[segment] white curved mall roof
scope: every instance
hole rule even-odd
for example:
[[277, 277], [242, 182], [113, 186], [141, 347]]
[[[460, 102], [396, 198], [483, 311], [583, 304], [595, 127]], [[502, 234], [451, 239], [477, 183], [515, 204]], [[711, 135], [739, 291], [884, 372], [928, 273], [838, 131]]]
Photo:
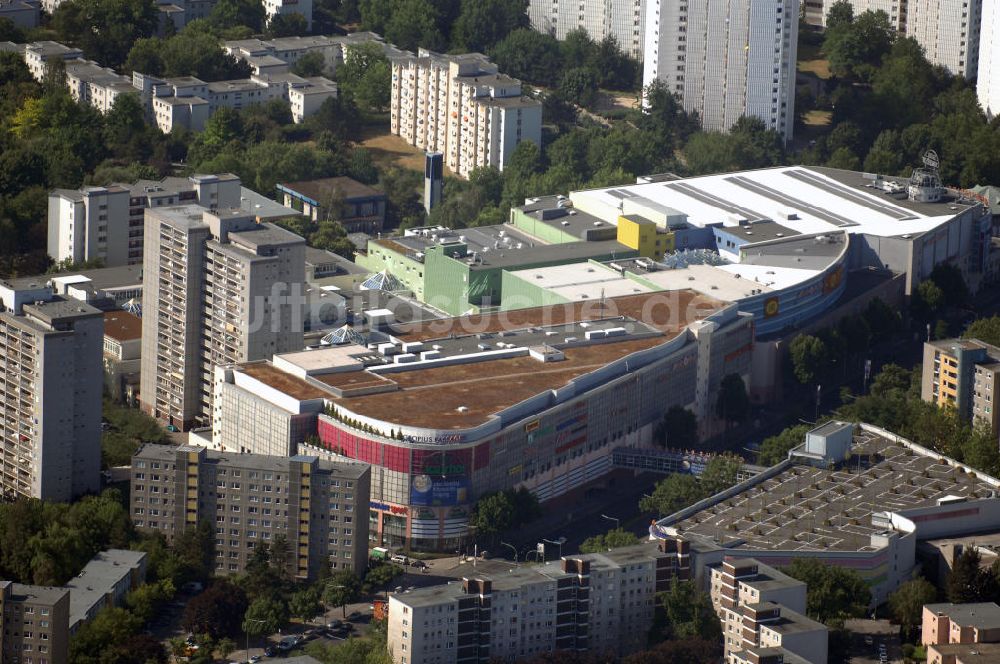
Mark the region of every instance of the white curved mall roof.
[[792, 166], [712, 175], [673, 181], [657, 182], [572, 192], [570, 198], [576, 208], [613, 222], [619, 214], [654, 214], [668, 212], [685, 214], [690, 225], [701, 227], [722, 222], [724, 226], [737, 226], [740, 220], [770, 219], [801, 234], [826, 233], [835, 230], [881, 236], [894, 236], [923, 233], [936, 227], [967, 209], [968, 205], [949, 200], [937, 203], [918, 203], [906, 200], [904, 194], [888, 194], [872, 186], [875, 179], [862, 173], [821, 167]]

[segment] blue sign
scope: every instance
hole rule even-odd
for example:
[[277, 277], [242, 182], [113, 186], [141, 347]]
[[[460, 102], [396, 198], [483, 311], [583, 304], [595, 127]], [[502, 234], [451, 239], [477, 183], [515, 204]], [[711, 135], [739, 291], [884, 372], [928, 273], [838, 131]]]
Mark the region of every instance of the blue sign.
[[411, 481], [410, 504], [414, 506], [451, 506], [468, 502], [469, 494], [469, 481], [465, 478], [435, 478], [426, 474], [414, 475]]

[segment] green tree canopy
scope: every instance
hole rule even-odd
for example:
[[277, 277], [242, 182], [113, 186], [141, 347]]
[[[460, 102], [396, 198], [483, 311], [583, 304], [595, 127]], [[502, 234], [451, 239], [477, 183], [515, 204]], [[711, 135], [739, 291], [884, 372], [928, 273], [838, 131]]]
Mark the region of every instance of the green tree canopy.
[[977, 318], [970, 323], [961, 336], [967, 339], [977, 339], [993, 345], [1000, 346], [1000, 316], [995, 315], [987, 318]]
[[129, 52], [136, 40], [153, 35], [158, 23], [158, 10], [152, 0], [74, 0], [59, 4], [52, 16], [52, 25], [61, 40], [74, 44], [83, 50], [86, 57], [97, 61], [104, 66], [119, 67], [124, 63]]
[[766, 438], [761, 444], [758, 463], [767, 466], [775, 465], [786, 459], [789, 451], [803, 443], [805, 439], [805, 434], [811, 429], [811, 425], [798, 425], [787, 428], [777, 435]]
[[473, 52], [486, 53], [511, 32], [516, 29], [528, 27], [527, 0], [462, 0], [461, 9], [452, 32], [452, 47]]
[[558, 80], [563, 64], [559, 43], [553, 36], [528, 28], [519, 28], [511, 32], [494, 46], [491, 55], [499, 70], [511, 76], [534, 84], [553, 86]]
[[271, 595], [259, 597], [251, 602], [245, 613], [242, 623], [243, 631], [252, 636], [261, 636], [277, 632], [287, 624], [289, 619], [289, 608], [283, 597]]
[[676, 449], [688, 449], [696, 446], [699, 441], [697, 417], [692, 411], [675, 404], [666, 413], [654, 432], [654, 438], [659, 444]]
[[708, 463], [699, 477], [703, 495], [707, 497], [716, 494], [729, 488], [737, 483], [738, 474], [743, 464], [743, 460], [737, 456], [728, 454], [714, 456]]
[[695, 503], [704, 497], [703, 487], [694, 475], [676, 473], [667, 476], [664, 480], [658, 482], [652, 494], [643, 497], [640, 502], [640, 509], [646, 512], [652, 512], [661, 517], [667, 516]]
[[826, 564], [819, 560], [811, 558], [799, 558], [783, 569], [785, 573], [807, 584], [807, 615], [821, 622], [862, 617], [866, 613], [871, 600], [871, 591], [862, 578], [854, 571], [839, 566]]
[[598, 535], [585, 539], [580, 547], [581, 553], [599, 553], [607, 551], [611, 549], [625, 547], [635, 545], [641, 543], [642, 539], [630, 532], [626, 531], [621, 528], [617, 528], [608, 531], [604, 534]]
[[750, 410], [750, 401], [744, 381], [739, 374], [732, 373], [724, 376], [721, 382], [715, 410], [718, 417], [727, 422], [742, 422], [748, 417]]
[[906, 629], [911, 631], [922, 623], [922, 615], [923, 605], [936, 602], [938, 593], [935, 586], [923, 578], [918, 578], [904, 583], [893, 593], [889, 597], [889, 607], [894, 619]]
[[360, 595], [362, 584], [356, 574], [348, 570], [340, 570], [332, 575], [323, 588], [323, 600], [328, 604], [341, 607], [346, 618], [346, 605], [356, 600]]
[[720, 621], [713, 608], [709, 596], [698, 588], [694, 581], [681, 581], [675, 578], [671, 582], [669, 590], [658, 594], [657, 598], [666, 616], [666, 632], [671, 639], [699, 638], [711, 641], [721, 639], [722, 634]]
[[226, 637], [234, 637], [239, 635], [242, 629], [242, 618], [248, 607], [248, 601], [243, 589], [226, 580], [215, 580], [201, 593], [191, 598], [185, 606], [182, 618], [182, 624], [185, 630], [195, 634], [206, 634], [214, 640]]
[[817, 337], [809, 335], [799, 335], [792, 340], [789, 349], [793, 373], [799, 382], [805, 384], [814, 384], [823, 378], [829, 368], [830, 357], [826, 344]]

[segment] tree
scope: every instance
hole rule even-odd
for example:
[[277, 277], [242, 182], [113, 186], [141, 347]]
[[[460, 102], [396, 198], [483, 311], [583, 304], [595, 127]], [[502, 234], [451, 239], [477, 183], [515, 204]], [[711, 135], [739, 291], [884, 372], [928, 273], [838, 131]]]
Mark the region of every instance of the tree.
[[683, 581], [673, 578], [668, 591], [657, 594], [658, 602], [665, 615], [665, 633], [671, 639], [701, 638], [710, 641], [720, 640], [722, 636], [721, 624], [713, 608], [709, 596], [698, 588], [695, 582], [691, 580]]
[[558, 90], [564, 99], [583, 107], [590, 107], [594, 105], [598, 97], [599, 76], [597, 70], [589, 67], [573, 67], [565, 71], [559, 83]]
[[674, 404], [666, 413], [654, 432], [654, 439], [662, 445], [676, 449], [687, 449], [696, 445], [699, 441], [697, 416], [690, 410]]
[[515, 29], [529, 27], [527, 11], [528, 0], [462, 0], [460, 13], [452, 31], [452, 46], [466, 51], [485, 53]]
[[946, 582], [945, 590], [948, 601], [956, 604], [992, 601], [997, 593], [997, 581], [992, 572], [981, 568], [981, 558], [977, 549], [972, 546], [965, 546], [955, 560]]
[[208, 520], [203, 520], [194, 528], [188, 528], [174, 539], [174, 549], [181, 563], [186, 569], [190, 577], [194, 580], [204, 582], [208, 580], [214, 570], [215, 558], [215, 529]]
[[106, 607], [98, 612], [92, 620], [83, 623], [69, 642], [69, 660], [71, 664], [98, 664], [102, 654], [126, 642], [139, 632], [142, 622], [128, 611], [119, 607]]
[[308, 33], [308, 22], [304, 15], [296, 11], [288, 14], [276, 14], [269, 20], [266, 32], [269, 37], [274, 38], [297, 36], [301, 36]]
[[528, 522], [540, 516], [541, 512], [536, 496], [523, 487], [517, 490], [509, 489], [500, 492], [485, 494], [476, 503], [469, 523], [478, 534], [493, 537], [503, 532]]
[[105, 66], [121, 67], [136, 40], [153, 35], [158, 25], [158, 10], [152, 0], [74, 0], [59, 5], [53, 14], [52, 25], [61, 39], [75, 44], [83, 50], [87, 58], [95, 60]]
[[253, 0], [218, 0], [207, 20], [218, 32], [241, 26], [245, 26], [255, 33], [259, 33], [263, 29], [266, 15], [263, 3]]
[[827, 28], [822, 49], [829, 59], [831, 71], [838, 77], [852, 77], [864, 80], [869, 80], [885, 55], [889, 52], [896, 36], [885, 11], [867, 11], [855, 17], [850, 23], [836, 23], [841, 17], [836, 15], [834, 28]]
[[720, 384], [720, 388], [716, 406], [716, 415], [727, 423], [744, 421], [748, 417], [750, 406], [749, 397], [742, 377], [738, 374], [733, 373], [724, 376]]
[[226, 580], [216, 580], [201, 593], [190, 599], [186, 604], [182, 618], [182, 624], [185, 630], [195, 634], [206, 634], [214, 640], [237, 636], [241, 630], [241, 619], [248, 607], [248, 601], [245, 593], [241, 588]]
[[807, 614], [816, 620], [823, 622], [861, 617], [865, 615], [871, 601], [871, 591], [865, 582], [855, 571], [834, 565], [829, 565], [812, 558], [799, 558], [783, 569], [785, 573], [807, 584]]
[[702, 493], [706, 496], [714, 495], [736, 484], [738, 474], [742, 466], [742, 459], [734, 455], [725, 454], [713, 457], [706, 465], [704, 470], [698, 478], [702, 487]]
[[[322, 52], [318, 51], [311, 51], [306, 53], [295, 62], [291, 68], [292, 73], [304, 77], [309, 77], [324, 76], [326, 69], [326, 60]], [[354, 50], [353, 47], [348, 53], [348, 58]]]
[[662, 517], [672, 514], [695, 503], [705, 497], [702, 486], [694, 475], [674, 473], [658, 483], [650, 496], [641, 498], [640, 509], [646, 512], [653, 512]]
[[791, 342], [789, 350], [794, 375], [799, 382], [805, 384], [814, 384], [821, 380], [828, 370], [830, 358], [826, 344], [817, 337], [809, 335], [798, 335]]
[[920, 320], [924, 322], [932, 322], [945, 304], [945, 298], [944, 293], [940, 287], [932, 280], [925, 280], [919, 284], [917, 291], [914, 295], [912, 303], [913, 314]]
[[428, 0], [394, 0], [390, 16], [384, 27], [384, 35], [387, 41], [402, 49], [415, 52], [421, 47], [433, 50], [442, 50], [445, 46], [445, 41], [437, 25], [438, 13], [434, 5]]
[[761, 444], [758, 461], [760, 465], [769, 466], [777, 464], [786, 459], [789, 451], [804, 443], [805, 435], [810, 429], [810, 425], [798, 425], [787, 428], [777, 435], [766, 438]]
[[862, 314], [871, 332], [873, 343], [880, 343], [888, 341], [894, 338], [901, 328], [902, 324], [901, 317], [898, 311], [888, 305], [879, 298], [874, 298], [868, 304]]
[[826, 20], [826, 30], [836, 30], [842, 26], [848, 26], [854, 21], [854, 12], [852, 4], [847, 0], [837, 0], [837, 2], [833, 3], [827, 13]]
[[379, 589], [387, 587], [395, 578], [404, 573], [403, 567], [390, 563], [382, 563], [370, 567], [365, 576], [364, 582], [374, 589]]
[[503, 39], [496, 44], [491, 53], [492, 58], [496, 63], [500, 71], [531, 83], [553, 87], [557, 84], [559, 75], [563, 64], [559, 43], [553, 36], [528, 28], [519, 28], [511, 32]]
[[962, 337], [968, 339], [977, 339], [992, 345], [1000, 345], [1000, 316], [995, 315], [988, 318], [979, 318], [972, 321], [963, 333]]
[[251, 602], [244, 615], [242, 625], [242, 630], [251, 636], [260, 636], [277, 632], [287, 624], [289, 619], [289, 612], [288, 605], [281, 596], [262, 596]]
[[291, 615], [300, 619], [305, 622], [309, 621], [323, 613], [323, 608], [321, 602], [322, 589], [316, 586], [312, 586], [307, 588], [297, 591], [290, 596], [288, 607]]
[[345, 618], [346, 616], [346, 605], [354, 601], [359, 597], [361, 589], [361, 581], [352, 571], [342, 570], [332, 575], [323, 591], [323, 600], [330, 605], [342, 607]]
[[639, 544], [642, 540], [633, 533], [626, 531], [621, 528], [616, 528], [606, 532], [605, 534], [593, 536], [584, 540], [580, 547], [581, 553], [599, 553], [607, 551], [611, 549], [625, 547]]
[[893, 593], [889, 597], [889, 606], [894, 619], [899, 623], [910, 633], [922, 622], [923, 605], [935, 602], [937, 598], [937, 590], [935, 586], [922, 578], [917, 578], [904, 583]]
[[624, 664], [714, 664], [719, 661], [722, 656], [721, 640], [712, 640], [700, 637], [696, 638], [668, 640], [658, 643], [649, 650], [641, 651], [628, 655], [622, 660]]

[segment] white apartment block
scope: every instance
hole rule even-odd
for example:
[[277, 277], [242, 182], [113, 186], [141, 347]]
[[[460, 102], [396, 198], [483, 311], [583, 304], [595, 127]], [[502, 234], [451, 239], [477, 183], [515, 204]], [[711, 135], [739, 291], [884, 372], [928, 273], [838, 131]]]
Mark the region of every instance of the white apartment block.
[[238, 110], [274, 99], [282, 99], [290, 103], [293, 120], [298, 123], [317, 111], [325, 100], [338, 96], [337, 84], [323, 77], [304, 78], [288, 72], [254, 74], [251, 78], [207, 83], [193, 77], [183, 77], [162, 80], [138, 73], [133, 74], [133, 83], [149, 101], [148, 109], [160, 130], [167, 134], [179, 125], [194, 131], [202, 131], [208, 119], [217, 109], [225, 107]]
[[787, 142], [793, 135], [798, 16], [799, 3], [792, 0], [706, 0], [702, 2], [683, 0], [647, 0], [645, 28], [646, 35], [643, 86], [659, 80], [679, 98], [686, 112], [698, 112], [705, 130], [728, 131], [742, 115], [761, 118], [767, 127], [776, 130]]
[[87, 60], [79, 59], [66, 62], [66, 81], [70, 94], [75, 101], [91, 106], [103, 113], [109, 112], [118, 96], [124, 94], [138, 95], [137, 90], [133, 87], [129, 78], [118, 74], [108, 68], [104, 68], [95, 62]]
[[709, 584], [709, 593], [723, 629], [724, 651], [727, 662], [743, 661], [741, 651], [757, 648], [782, 648], [799, 656], [812, 664], [826, 664], [828, 631], [825, 626], [802, 615], [806, 609], [806, 584], [753, 559], [725, 559], [722, 563], [708, 565], [705, 581]]
[[443, 153], [447, 166], [460, 177], [466, 177], [477, 167], [494, 166], [503, 171], [518, 143], [528, 140], [541, 145], [541, 102], [522, 96], [521, 82], [497, 72], [497, 67], [481, 54], [442, 55], [421, 49], [419, 56], [392, 58], [391, 131], [412, 145], [426, 151]]
[[977, 83], [977, 94], [981, 106], [989, 118], [995, 117], [1000, 109], [1000, 0], [983, 0], [980, 37]]
[[225, 41], [222, 46], [226, 53], [248, 63], [255, 75], [264, 72], [283, 73], [303, 56], [309, 53], [320, 52], [324, 57], [327, 73], [334, 74], [338, 66], [343, 63], [350, 49], [356, 46], [369, 43], [377, 43], [388, 57], [404, 56], [409, 54], [384, 41], [379, 34], [371, 32], [358, 32], [345, 35], [331, 36], [292, 36], [264, 40], [257, 38]]
[[79, 49], [68, 47], [55, 41], [39, 41], [24, 45], [23, 57], [33, 77], [40, 82], [44, 81], [48, 61], [61, 59], [68, 62], [73, 60], [82, 59], [84, 53]]
[[[903, 32], [906, 24], [906, 13], [909, 0], [849, 0], [855, 16], [868, 11], [883, 11], [888, 15], [892, 26], [898, 31]], [[807, 24], [825, 27], [828, 11], [838, 0], [803, 0], [803, 16]]]
[[146, 209], [190, 203], [196, 203], [206, 208], [221, 208], [240, 207], [242, 187], [239, 178], [231, 174], [197, 175], [188, 178], [171, 177], [160, 181], [141, 180], [133, 184], [114, 184], [104, 187], [85, 187], [78, 190], [57, 189], [50, 192], [48, 202], [48, 253], [55, 262], [70, 260], [75, 263], [100, 259], [106, 267], [139, 264], [143, 258], [144, 214]]
[[51, 286], [31, 278], [0, 282], [0, 365], [4, 366], [0, 385], [0, 437], [4, 443], [0, 458], [0, 490], [5, 500], [21, 497], [58, 501], [67, 501], [100, 488], [103, 318], [99, 310], [83, 302], [54, 295]]
[[237, 209], [206, 210], [196, 205], [180, 206], [146, 210], [143, 271], [141, 405], [151, 415], [186, 431], [196, 424], [209, 425], [212, 416], [214, 366], [255, 360], [303, 348], [302, 314], [305, 242], [301, 237], [271, 224], [260, 223], [250, 214]]
[[283, 15], [300, 14], [306, 19], [308, 31], [312, 31], [312, 23], [313, 11], [312, 0], [264, 0], [264, 9], [269, 23], [276, 15]]
[[431, 664], [484, 663], [498, 660], [515, 661], [558, 650], [606, 652], [622, 655], [644, 648], [654, 614], [656, 593], [667, 590], [672, 579], [686, 576], [686, 555], [679, 555], [676, 547], [647, 543], [596, 554], [569, 555], [541, 566], [513, 568], [509, 573], [465, 578], [460, 582], [427, 587], [389, 596], [388, 645], [396, 664]]
[[610, 35], [615, 37], [623, 52], [639, 60], [643, 59], [645, 9], [646, 0], [529, 0], [528, 14], [533, 29], [550, 34], [561, 41], [574, 30], [583, 28], [593, 40], [600, 41]]
[[[883, 11], [889, 16], [891, 25], [900, 33], [913, 38], [923, 47], [928, 61], [945, 68], [954, 75], [969, 79], [976, 77], [979, 68], [982, 15], [984, 11], [984, 0], [849, 0], [856, 16], [866, 11]], [[805, 21], [814, 25], [825, 25], [827, 13], [836, 0], [805, 0]], [[989, 39], [991, 32], [984, 32], [985, 36]], [[985, 0], [985, 4], [989, 6], [990, 0]]]

